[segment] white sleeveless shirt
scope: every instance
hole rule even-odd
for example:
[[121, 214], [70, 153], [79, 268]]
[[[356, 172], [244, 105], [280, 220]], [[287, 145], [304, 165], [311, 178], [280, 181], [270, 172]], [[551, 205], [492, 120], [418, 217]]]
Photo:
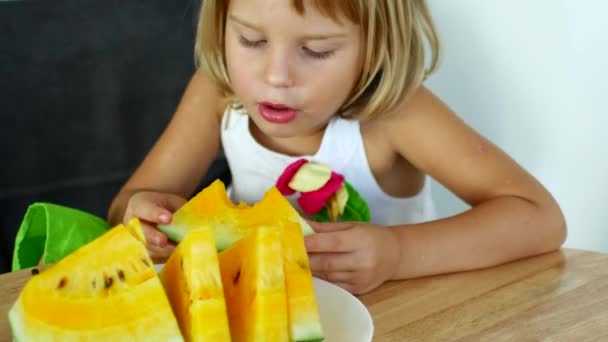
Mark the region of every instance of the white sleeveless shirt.
[[[426, 176], [424, 186], [418, 194], [410, 197], [399, 198], [388, 195], [381, 189], [373, 175], [369, 166], [358, 121], [347, 120], [336, 116], [328, 124], [319, 149], [315, 155], [293, 157], [274, 152], [259, 144], [252, 135], [249, 128], [249, 117], [238, 110], [228, 108], [222, 117], [221, 134], [222, 145], [232, 174], [232, 183], [229, 189], [230, 199], [236, 203], [243, 202], [252, 204], [260, 200], [268, 189], [275, 184], [278, 178], [289, 164], [302, 158], [330, 165], [335, 172], [342, 174], [367, 202], [370, 209], [372, 223], [386, 226], [417, 223], [436, 219], [435, 207], [431, 196], [430, 179]], [[298, 194], [287, 197], [295, 208], [302, 213], [295, 200]]]

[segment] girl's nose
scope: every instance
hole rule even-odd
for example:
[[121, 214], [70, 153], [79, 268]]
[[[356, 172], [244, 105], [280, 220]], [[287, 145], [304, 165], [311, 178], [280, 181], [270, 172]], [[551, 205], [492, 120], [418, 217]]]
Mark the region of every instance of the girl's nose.
[[268, 85], [278, 88], [288, 88], [294, 85], [293, 75], [292, 74], [289, 56], [286, 52], [276, 51], [270, 54], [266, 67], [265, 74], [265, 80]]

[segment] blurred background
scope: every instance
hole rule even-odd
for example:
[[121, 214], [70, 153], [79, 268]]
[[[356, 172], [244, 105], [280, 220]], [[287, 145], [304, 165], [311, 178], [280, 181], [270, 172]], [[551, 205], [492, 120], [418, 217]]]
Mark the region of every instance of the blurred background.
[[[608, 2], [601, 0], [495, 0], [489, 1], [467, 0], [428, 0], [441, 35], [443, 46], [443, 62], [438, 72], [427, 84], [467, 122], [506, 151], [544, 184], [558, 200], [566, 216], [569, 232], [565, 246], [608, 252], [608, 103], [608, 21], [604, 19], [608, 10]], [[440, 214], [446, 216], [465, 210], [467, 206], [437, 183], [434, 188]]]
[[[0, 0], [0, 169], [0, 273], [9, 272], [16, 232], [29, 204], [44, 201], [79, 209], [104, 218], [112, 198], [140, 162], [169, 120], [194, 70], [193, 55], [194, 35], [200, 0]], [[229, 177], [225, 160], [220, 156], [201, 185], [206, 185], [210, 179]]]
[[[28, 205], [36, 201], [47, 201], [80, 209], [104, 218], [112, 197], [142, 159], [169, 120], [194, 69], [192, 51], [199, 0], [0, 0], [0, 171], [0, 273], [9, 271], [15, 235]], [[608, 3], [602, 0], [491, 0], [428, 0], [438, 27], [444, 48], [441, 67], [427, 84], [472, 126], [497, 144], [545, 184], [563, 207], [569, 227], [569, 236], [565, 246], [608, 252], [608, 152], [608, 111], [604, 100], [608, 93], [608, 22], [604, 18]], [[464, 204], [436, 183], [434, 189], [440, 214], [445, 217], [467, 209]], [[221, 154], [200, 187], [217, 177], [229, 181], [225, 160]]]

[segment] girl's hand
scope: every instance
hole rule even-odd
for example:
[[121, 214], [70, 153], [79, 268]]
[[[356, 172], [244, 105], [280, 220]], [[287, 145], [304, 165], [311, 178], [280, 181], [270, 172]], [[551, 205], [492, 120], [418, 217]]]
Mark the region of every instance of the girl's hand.
[[397, 239], [391, 228], [356, 222], [324, 223], [310, 222], [311, 226], [317, 233], [304, 238], [309, 255], [310, 264], [313, 275], [331, 282], [354, 294], [362, 294], [370, 291], [392, 278], [398, 264], [400, 247]]
[[147, 248], [151, 258], [155, 262], [165, 262], [175, 248], [176, 245], [168, 240], [167, 236], [156, 228], [156, 224], [162, 223], [166, 224], [171, 222], [173, 213], [184, 204], [186, 200], [176, 195], [156, 192], [137, 192], [130, 198], [123, 218], [123, 222], [128, 222], [132, 217], [137, 217], [141, 220], [142, 227], [147, 243]]

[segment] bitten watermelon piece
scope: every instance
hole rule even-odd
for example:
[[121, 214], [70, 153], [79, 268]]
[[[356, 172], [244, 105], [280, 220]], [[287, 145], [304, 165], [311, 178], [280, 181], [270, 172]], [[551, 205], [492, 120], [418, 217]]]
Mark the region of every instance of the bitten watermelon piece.
[[168, 224], [159, 224], [158, 228], [168, 236], [172, 241], [179, 242], [183, 239], [187, 231], [196, 227], [209, 226], [214, 230], [214, 238], [218, 251], [222, 251], [237, 241], [249, 234], [250, 228], [262, 224], [284, 220], [297, 223], [305, 236], [315, 233], [312, 229], [293, 207], [274, 186], [269, 190], [261, 201], [252, 206], [243, 203], [236, 206], [228, 197], [224, 185], [220, 180], [216, 180], [191, 199], [174, 213], [172, 222]]
[[16, 341], [67, 341], [86, 340], [109, 341], [148, 341], [152, 338], [165, 341], [183, 341], [179, 328], [153, 264], [146, 251], [144, 236], [137, 219], [132, 219], [127, 226], [119, 225], [88, 244], [80, 248], [57, 263], [29, 280], [9, 313], [9, 318]]
[[217, 253], [213, 238], [212, 231], [208, 226], [189, 230], [186, 236], [170, 256], [160, 273], [160, 277], [165, 289], [174, 312], [186, 341], [215, 342], [231, 341], [230, 334]]
[[246, 237], [219, 254], [219, 258], [225, 297], [227, 304], [230, 328], [233, 341], [238, 342], [277, 341], [289, 341], [285, 279], [283, 267], [281, 260], [282, 251], [281, 232], [274, 226], [261, 226]]

